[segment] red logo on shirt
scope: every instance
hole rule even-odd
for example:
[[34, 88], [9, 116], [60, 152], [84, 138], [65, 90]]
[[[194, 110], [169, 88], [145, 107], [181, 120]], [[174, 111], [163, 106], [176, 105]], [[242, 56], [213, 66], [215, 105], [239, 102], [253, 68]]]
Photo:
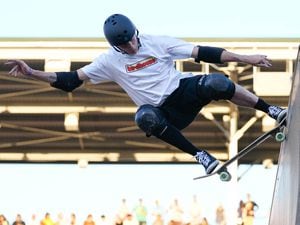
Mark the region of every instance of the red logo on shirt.
[[130, 65], [126, 65], [126, 71], [128, 72], [132, 72], [137, 71], [150, 66], [156, 63], [157, 63], [157, 58], [150, 56], [152, 57], [149, 57], [136, 63]]

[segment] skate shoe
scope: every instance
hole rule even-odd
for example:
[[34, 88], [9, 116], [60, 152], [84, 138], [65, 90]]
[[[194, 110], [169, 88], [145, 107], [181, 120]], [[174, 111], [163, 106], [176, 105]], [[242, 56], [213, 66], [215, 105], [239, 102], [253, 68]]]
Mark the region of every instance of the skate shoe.
[[287, 113], [287, 109], [284, 109], [277, 106], [270, 106], [269, 109], [268, 115], [277, 121], [277, 123], [279, 123], [286, 117]]
[[202, 165], [203, 165], [207, 174], [208, 174], [212, 173], [214, 169], [218, 166], [219, 162], [219, 160], [218, 160], [214, 157], [205, 151], [204, 150], [200, 150], [202, 151], [196, 152], [198, 153], [194, 156], [197, 161]]

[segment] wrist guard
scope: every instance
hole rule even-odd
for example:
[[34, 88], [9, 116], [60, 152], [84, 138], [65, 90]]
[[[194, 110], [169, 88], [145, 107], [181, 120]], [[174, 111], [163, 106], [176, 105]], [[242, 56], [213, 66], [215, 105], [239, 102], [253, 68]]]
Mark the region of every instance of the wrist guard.
[[198, 46], [198, 54], [196, 59], [195, 57], [195, 62], [200, 63], [198, 62], [202, 61], [210, 63], [222, 63], [221, 60], [221, 56], [222, 52], [226, 49], [216, 47], [202, 46]]
[[73, 71], [69, 72], [57, 72], [56, 71], [57, 79], [53, 84], [52, 82], [51, 86], [62, 90], [68, 92], [72, 92], [73, 90], [81, 85], [82, 85], [83, 81], [79, 79], [77, 71]]

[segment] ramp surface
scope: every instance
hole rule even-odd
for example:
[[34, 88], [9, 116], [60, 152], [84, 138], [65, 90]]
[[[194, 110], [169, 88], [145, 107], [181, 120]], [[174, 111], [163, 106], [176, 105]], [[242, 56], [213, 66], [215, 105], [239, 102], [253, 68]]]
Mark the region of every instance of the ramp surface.
[[300, 102], [300, 62], [299, 64], [300, 57], [299, 48], [293, 78], [292, 87], [289, 101], [288, 120], [288, 124], [286, 129], [287, 133], [287, 139], [282, 143], [278, 163], [278, 168], [270, 216], [269, 225], [300, 225], [300, 192], [299, 188], [300, 174]]

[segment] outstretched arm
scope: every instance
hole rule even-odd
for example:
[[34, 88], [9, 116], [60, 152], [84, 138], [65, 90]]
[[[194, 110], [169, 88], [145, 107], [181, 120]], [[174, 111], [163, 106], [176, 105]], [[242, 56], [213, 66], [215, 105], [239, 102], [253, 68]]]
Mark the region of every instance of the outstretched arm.
[[268, 56], [258, 54], [252, 55], [242, 55], [227, 51], [225, 49], [213, 47], [205, 46], [195, 46], [192, 53], [192, 57], [195, 58], [195, 61], [199, 62], [200, 60], [206, 62], [215, 63], [236, 62], [240, 62], [250, 64], [254, 66], [264, 67], [268, 67], [272, 66], [271, 62], [270, 61], [267, 57]]
[[23, 61], [21, 60], [9, 60], [4, 64], [9, 65], [11, 65], [13, 68], [9, 71], [9, 75], [16, 76], [22, 76], [22, 75], [26, 77], [35, 79], [50, 83], [51, 85], [52, 86], [65, 91], [69, 92], [80, 86], [84, 80], [88, 80], [88, 78], [84, 72], [80, 69], [76, 71], [68, 72], [46, 72], [38, 70], [34, 70]]
[[4, 64], [7, 65], [12, 66], [12, 68], [9, 72], [8, 74], [12, 76], [19, 77], [23, 76], [34, 79], [39, 80], [50, 83], [51, 84], [55, 82], [57, 78], [55, 72], [46, 72], [32, 69], [31, 67], [22, 60], [9, 60]]
[[242, 55], [233, 53], [225, 50], [225, 51], [222, 52], [221, 57], [221, 62], [240, 62], [250, 64], [254, 66], [264, 67], [268, 67], [272, 66], [271, 62], [270, 61], [267, 57], [268, 56], [258, 54], [252, 55]]

